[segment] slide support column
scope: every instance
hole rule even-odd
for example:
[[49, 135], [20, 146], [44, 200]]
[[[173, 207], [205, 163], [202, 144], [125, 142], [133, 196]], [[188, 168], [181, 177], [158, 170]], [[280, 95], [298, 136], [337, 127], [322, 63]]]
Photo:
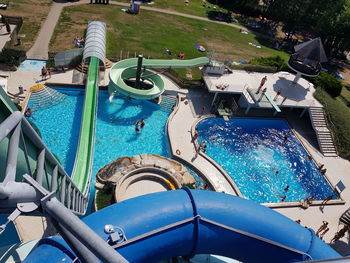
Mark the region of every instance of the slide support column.
[[140, 82], [141, 72], [142, 67], [143, 55], [139, 55], [138, 58], [137, 69], [136, 73], [136, 77], [135, 88], [137, 88], [137, 90], [140, 86]]

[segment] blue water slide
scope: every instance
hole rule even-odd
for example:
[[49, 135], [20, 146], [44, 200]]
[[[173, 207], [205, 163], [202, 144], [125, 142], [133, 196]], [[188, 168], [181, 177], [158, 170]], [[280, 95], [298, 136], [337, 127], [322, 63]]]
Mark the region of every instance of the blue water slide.
[[[118, 252], [131, 262], [156, 262], [160, 260], [182, 255], [209, 254], [215, 254], [237, 259], [244, 262], [296, 262], [340, 257], [340, 255], [318, 238], [312, 230], [303, 227], [286, 217], [270, 209], [250, 201], [230, 195], [208, 191], [192, 191], [185, 189], [180, 190], [157, 193], [130, 199], [106, 208], [84, 218], [84, 222], [107, 242], [109, 235], [104, 232], [105, 225], [110, 224], [121, 229], [127, 240], [116, 245]], [[42, 239], [39, 246], [26, 258], [25, 262], [62, 262], [72, 262], [75, 256], [72, 251], [62, 238], [58, 237]]]

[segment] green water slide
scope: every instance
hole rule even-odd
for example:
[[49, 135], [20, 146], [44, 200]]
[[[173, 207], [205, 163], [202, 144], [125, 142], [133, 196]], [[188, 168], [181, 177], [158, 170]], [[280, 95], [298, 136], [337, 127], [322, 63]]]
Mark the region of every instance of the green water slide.
[[125, 59], [115, 64], [112, 68], [109, 75], [110, 79], [109, 90], [110, 93], [121, 93], [128, 96], [138, 99], [151, 99], [155, 98], [159, 96], [163, 93], [164, 89], [164, 83], [161, 77], [153, 72], [146, 69], [155, 68], [184, 68], [197, 67], [209, 64], [209, 58], [205, 57], [194, 58], [196, 59], [184, 60], [175, 60], [153, 59], [143, 59], [142, 64], [142, 69], [143, 69], [141, 78], [149, 81], [154, 86], [149, 89], [137, 89], [127, 84], [124, 80], [129, 79], [135, 78], [137, 69], [138, 58]]
[[87, 193], [89, 190], [93, 160], [93, 156], [95, 132], [95, 121], [97, 109], [98, 82], [99, 72], [99, 59], [95, 57], [91, 57], [87, 76], [87, 80], [85, 90], [85, 94], [82, 118], [78, 145], [75, 162], [72, 174], [72, 179], [75, 184], [82, 193]]

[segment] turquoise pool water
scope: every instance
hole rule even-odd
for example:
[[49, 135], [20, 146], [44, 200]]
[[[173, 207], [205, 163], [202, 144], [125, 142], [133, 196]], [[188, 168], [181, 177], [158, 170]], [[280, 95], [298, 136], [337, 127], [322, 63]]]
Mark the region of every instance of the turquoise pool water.
[[69, 175], [73, 168], [78, 139], [80, 130], [81, 116], [84, 99], [84, 89], [75, 89], [57, 88], [58, 91], [67, 95], [64, 100], [47, 108], [36, 109], [31, 101], [29, 101], [29, 106], [34, 110], [33, 117], [29, 118], [39, 129], [43, 140], [48, 148], [52, 151], [59, 160]]
[[42, 67], [46, 66], [46, 60], [35, 60], [27, 59], [22, 62], [18, 68], [20, 70], [34, 71], [41, 72]]
[[[111, 104], [108, 99], [109, 95], [107, 91], [99, 91], [98, 108], [96, 123], [95, 150], [93, 168], [93, 181], [98, 170], [120, 157], [129, 156], [145, 153], [151, 153], [170, 157], [165, 128], [166, 122], [170, 114], [172, 105], [170, 104], [160, 106], [147, 101], [127, 99], [120, 97], [115, 97]], [[68, 96], [60, 103], [47, 108], [35, 110], [31, 120], [40, 130], [44, 141], [48, 148], [58, 157], [66, 171], [70, 174], [73, 168], [79, 133], [81, 119], [81, 115], [84, 99], [84, 90], [80, 89], [54, 88], [58, 91]], [[135, 122], [141, 118], [145, 119], [145, 125], [141, 133], [135, 132]], [[191, 171], [190, 172], [196, 179], [198, 187], [204, 182]], [[91, 186], [92, 197], [94, 193], [94, 185]]]
[[[277, 195], [286, 196], [285, 201], [299, 201], [311, 196], [316, 200], [322, 200], [331, 194], [335, 194], [330, 186], [324, 177], [319, 171], [314, 162], [307, 160], [308, 154], [295, 136], [291, 133], [285, 142], [285, 136], [290, 130], [288, 125], [284, 120], [250, 119], [234, 118], [227, 122], [220, 118], [209, 118], [200, 122], [197, 126], [199, 137], [199, 141], [205, 140], [208, 147], [206, 153], [209, 156], [225, 169], [238, 186], [245, 198], [256, 201], [260, 203], [269, 202], [280, 202], [282, 198]], [[283, 191], [288, 184], [289, 191]]]
[[[121, 97], [115, 97], [111, 104], [108, 99], [109, 96], [107, 91], [100, 91], [98, 101], [98, 110], [96, 124], [96, 131], [93, 173], [96, 174], [99, 169], [120, 157], [129, 156], [144, 153], [151, 153], [165, 156], [169, 156], [169, 152], [167, 142], [165, 135], [165, 124], [171, 111], [160, 110], [158, 105], [150, 102], [125, 99]], [[47, 146], [59, 159], [65, 168], [70, 174], [73, 168], [81, 120], [81, 115], [84, 99], [84, 89], [78, 89], [55, 88], [55, 89], [68, 96], [60, 103], [44, 109], [34, 110], [33, 118], [30, 118], [40, 130], [44, 141]], [[145, 119], [145, 125], [141, 133], [135, 132], [135, 122], [141, 118]]]

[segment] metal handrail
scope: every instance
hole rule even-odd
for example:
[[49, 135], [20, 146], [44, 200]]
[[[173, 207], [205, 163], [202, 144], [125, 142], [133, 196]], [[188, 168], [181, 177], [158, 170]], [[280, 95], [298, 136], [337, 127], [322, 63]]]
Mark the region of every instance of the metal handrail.
[[[22, 181], [22, 175], [17, 175], [18, 156], [20, 151], [24, 152], [25, 165], [26, 171], [22, 174], [27, 173], [46, 189], [51, 192], [55, 192], [58, 199], [75, 214], [80, 215], [85, 214], [88, 202], [88, 194], [84, 195], [76, 186], [54, 155], [50, 151], [23, 115], [19, 111], [15, 111], [6, 119], [0, 125], [0, 142], [7, 138], [9, 139], [6, 164], [5, 176], [4, 180], [0, 184], [4, 189], [9, 182]], [[33, 156], [33, 152], [29, 153], [29, 145], [35, 149], [38, 154]], [[0, 212], [9, 212], [8, 208], [1, 208]], [[35, 167], [32, 167], [33, 163], [32, 159], [34, 159]]]

